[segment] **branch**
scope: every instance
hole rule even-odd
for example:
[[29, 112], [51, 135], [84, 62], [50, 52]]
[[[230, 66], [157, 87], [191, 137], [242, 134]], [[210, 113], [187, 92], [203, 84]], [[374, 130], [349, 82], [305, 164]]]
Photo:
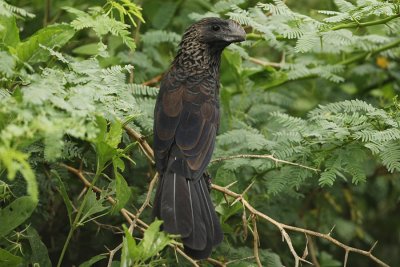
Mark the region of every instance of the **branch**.
[[247, 158], [264, 159], [268, 159], [273, 160], [276, 164], [281, 163], [296, 166], [307, 169], [317, 172], [321, 171], [320, 170], [315, 168], [310, 167], [296, 163], [291, 162], [275, 158], [273, 155], [266, 155], [246, 154], [239, 154], [241, 155], [236, 155], [218, 158], [215, 159], [210, 162], [211, 164], [216, 163], [223, 161], [228, 160], [239, 158]]
[[366, 22], [362, 23], [358, 22], [354, 22], [343, 24], [338, 25], [331, 28], [329, 29], [332, 30], [336, 30], [348, 28], [358, 28], [371, 26], [376, 25], [385, 24], [390, 21], [399, 17], [400, 17], [400, 14], [396, 14], [382, 19]]
[[153, 150], [142, 135], [133, 129], [125, 125], [124, 128], [127, 133], [130, 137], [134, 139], [138, 142], [140, 147], [148, 159], [154, 164], [154, 154]]
[[400, 45], [400, 39], [399, 39], [382, 46], [375, 50], [369, 51], [371, 52], [366, 52], [360, 55], [355, 56], [346, 60], [344, 60], [338, 63], [339, 64], [345, 65], [349, 65], [365, 59], [368, 57], [370, 57], [386, 50], [388, 50], [396, 47]]
[[[68, 165], [62, 163], [60, 166], [65, 168], [72, 173], [76, 175], [86, 188], [92, 188], [92, 190], [100, 194], [102, 191], [101, 189], [91, 184], [84, 176], [81, 170], [75, 168]], [[136, 215], [124, 208], [119, 211], [130, 225], [131, 225], [136, 221], [142, 226], [138, 228], [143, 232], [148, 228], [148, 225], [137, 217]], [[174, 245], [170, 244], [169, 246], [176, 250], [179, 254], [189, 261], [192, 265], [196, 267], [200, 267], [195, 260], [191, 258], [182, 250], [178, 247]], [[106, 198], [112, 205], [116, 205], [116, 200], [110, 196]], [[120, 249], [118, 245], [115, 249], [110, 251], [110, 257], [113, 257], [116, 251]], [[158, 176], [157, 174], [152, 181], [154, 185], [156, 179]], [[150, 182], [149, 189], [152, 189]], [[150, 197], [147, 196], [146, 199]]]
[[[274, 225], [280, 230], [283, 239], [287, 244], [295, 260], [295, 267], [298, 267], [300, 262], [311, 263], [298, 255], [294, 248], [287, 230], [321, 238], [327, 240], [332, 243], [345, 250], [345, 257], [344, 264], [347, 264], [348, 254], [351, 252], [369, 257], [370, 259], [381, 266], [390, 267], [385, 263], [371, 254], [377, 243], [377, 242], [367, 251], [348, 246], [335, 239], [330, 236], [331, 232], [325, 234], [302, 228], [292, 226], [281, 223], [254, 208], [243, 196], [245, 192], [241, 194], [236, 193], [228, 189], [228, 187], [223, 187], [218, 185], [212, 184], [213, 189], [223, 193], [225, 198], [226, 195], [235, 198], [235, 201], [240, 201], [246, 209], [250, 211], [253, 221], [253, 227], [254, 246], [257, 242], [257, 247], [254, 248], [254, 257], [260, 267], [260, 261], [258, 253], [258, 234], [255, 221], [257, 217], [264, 219]], [[146, 223], [139, 219], [140, 215], [149, 204], [151, 193], [158, 179], [157, 173], [150, 182], [145, 202], [141, 206], [136, 215], [132, 213], [124, 208], [121, 209], [121, 213], [130, 225], [137, 222], [140, 226], [138, 228], [143, 232], [149, 227]], [[283, 163], [309, 169], [317, 172], [320, 170], [295, 163], [282, 160], [275, 158], [271, 155], [236, 155], [230, 157], [214, 159], [213, 163], [236, 158], [261, 158], [270, 159], [278, 163]], [[130, 136], [139, 142], [141, 149], [152, 162], [154, 162], [154, 153], [152, 149], [141, 135], [125, 125], [125, 129]], [[76, 175], [84, 184], [88, 188], [92, 188], [95, 192], [102, 193], [101, 189], [91, 184], [83, 175], [81, 170], [72, 167], [65, 164], [59, 164]], [[197, 262], [184, 253], [181, 248], [171, 244], [169, 245], [194, 266], [199, 267]], [[208, 261], [217, 265], [225, 266], [234, 261], [223, 263], [213, 259], [209, 258]], [[113, 206], [117, 202], [108, 195], [107, 199]]]
[[142, 85], [144, 85], [149, 86], [157, 83], [160, 82], [163, 76], [163, 74], [160, 74], [156, 76], [149, 80], [142, 83]]
[[136, 223], [144, 209], [149, 205], [152, 191], [153, 191], [154, 186], [157, 182], [159, 177], [159, 175], [157, 172], [154, 177], [152, 179], [149, 185], [149, 187], [147, 193], [146, 198], [142, 205], [137, 212], [133, 221], [131, 225], [132, 229], [136, 226]]
[[259, 255], [259, 248], [258, 250], [259, 244], [259, 238], [257, 226], [256, 221], [256, 215], [253, 214], [252, 216], [253, 230], [253, 251], [256, 262], [258, 266], [258, 267], [262, 267], [262, 264]]
[[359, 249], [348, 246], [335, 239], [330, 236], [330, 233], [326, 234], [321, 233], [306, 229], [292, 226], [281, 223], [254, 208], [253, 206], [248, 203], [248, 201], [241, 197], [241, 195], [230, 190], [225, 187], [220, 186], [213, 184], [212, 188], [224, 194], [232, 197], [239, 200], [252, 214], [257, 216], [263, 219], [276, 226], [280, 231], [282, 235], [283, 239], [287, 243], [290, 250], [292, 254], [295, 259], [295, 266], [297, 267], [301, 261], [311, 264], [311, 263], [299, 257], [294, 249], [290, 238], [286, 230], [289, 230], [295, 232], [303, 233], [311, 236], [315, 236], [329, 241], [340, 247], [345, 250], [346, 254], [352, 252], [363, 255], [369, 257], [373, 261], [381, 266], [388, 267], [390, 266], [388, 265], [373, 255], [372, 252], [376, 244], [373, 245], [369, 251]]
[[281, 68], [283, 65], [281, 61], [280, 63], [274, 62], [269, 62], [258, 59], [257, 58], [249, 57], [248, 60], [258, 65], [260, 65], [265, 67], [272, 66], [270, 67]]

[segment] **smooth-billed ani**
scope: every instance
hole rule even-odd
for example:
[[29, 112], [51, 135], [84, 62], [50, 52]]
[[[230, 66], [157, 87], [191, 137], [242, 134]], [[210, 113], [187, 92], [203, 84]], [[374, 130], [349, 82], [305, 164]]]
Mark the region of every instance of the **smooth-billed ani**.
[[211, 253], [213, 246], [219, 244], [223, 239], [223, 233], [212, 203], [207, 186], [205, 170], [211, 159], [220, 118], [219, 107], [219, 71], [222, 50], [231, 43], [245, 40], [245, 31], [239, 24], [231, 20], [226, 20], [218, 18], [205, 18], [190, 26], [184, 34], [177, 54], [169, 69], [163, 77], [156, 103], [154, 117], [154, 150], [157, 169], [161, 177], [155, 197], [153, 210], [154, 216], [164, 220], [163, 228], [167, 233], [180, 234], [187, 254], [196, 259], [203, 259], [208, 257]]

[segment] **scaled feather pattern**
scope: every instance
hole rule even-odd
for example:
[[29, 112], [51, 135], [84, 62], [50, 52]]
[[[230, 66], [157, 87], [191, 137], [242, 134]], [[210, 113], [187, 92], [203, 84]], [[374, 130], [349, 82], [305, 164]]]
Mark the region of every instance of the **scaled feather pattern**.
[[217, 18], [206, 18], [197, 22], [188, 28], [183, 35], [178, 52], [170, 68], [163, 77], [156, 103], [154, 114], [154, 147], [156, 166], [161, 178], [155, 197], [153, 212], [154, 216], [163, 220], [163, 230], [172, 234], [180, 234], [186, 253], [194, 259], [204, 259], [210, 255], [214, 246], [222, 242], [223, 238], [223, 233], [209, 194], [207, 176], [205, 170], [210, 161], [214, 149], [216, 136], [220, 121], [219, 100], [219, 73], [221, 54], [224, 48], [233, 42], [239, 42], [245, 40], [245, 32], [241, 26], [234, 21]]

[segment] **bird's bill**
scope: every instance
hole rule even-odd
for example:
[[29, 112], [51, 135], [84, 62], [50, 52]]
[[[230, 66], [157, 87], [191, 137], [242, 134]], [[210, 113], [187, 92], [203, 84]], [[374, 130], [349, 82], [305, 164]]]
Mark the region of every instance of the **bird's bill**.
[[229, 20], [229, 23], [230, 33], [228, 34], [224, 37], [225, 41], [232, 43], [235, 42], [240, 42], [245, 41], [246, 37], [246, 33], [240, 24], [232, 20]]

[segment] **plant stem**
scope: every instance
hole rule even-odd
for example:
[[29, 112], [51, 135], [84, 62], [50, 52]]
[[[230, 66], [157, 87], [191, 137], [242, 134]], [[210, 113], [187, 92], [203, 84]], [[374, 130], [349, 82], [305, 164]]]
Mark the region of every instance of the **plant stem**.
[[57, 267], [60, 267], [62, 263], [67, 248], [74, 232], [79, 226], [79, 221], [86, 203], [88, 197], [88, 193], [92, 190], [93, 187], [100, 175], [104, 167], [100, 167], [99, 162], [100, 161], [98, 161], [95, 175], [91, 184], [87, 189], [86, 193], [82, 202], [80, 206], [79, 207], [78, 211], [69, 231], [67, 238], [65, 242], [61, 253], [58, 262]]
[[61, 253], [59, 259], [57, 266], [58, 267], [60, 267], [65, 254], [67, 248], [70, 241], [72, 237], [73, 233], [75, 230], [74, 226], [71, 226], [71, 227], [66, 240], [65, 242]]
[[398, 39], [379, 48], [370, 52], [367, 52], [360, 55], [355, 56], [346, 60], [340, 62], [337, 64], [348, 65], [354, 63], [358, 61], [362, 60], [367, 57], [370, 56], [377, 54], [383, 51], [388, 50], [397, 46], [400, 45], [400, 39]]
[[329, 29], [332, 30], [336, 30], [348, 28], [357, 28], [370, 26], [384, 24], [396, 18], [400, 17], [400, 14], [396, 14], [382, 19], [366, 22], [362, 23], [354, 22], [343, 24], [338, 25], [331, 28]]

